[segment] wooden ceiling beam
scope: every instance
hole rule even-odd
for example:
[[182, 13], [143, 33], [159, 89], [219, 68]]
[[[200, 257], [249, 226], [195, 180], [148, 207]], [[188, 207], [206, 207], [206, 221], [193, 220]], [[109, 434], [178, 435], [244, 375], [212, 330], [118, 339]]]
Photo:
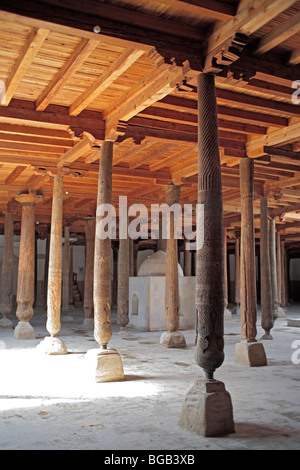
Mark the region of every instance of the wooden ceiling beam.
[[0, 122], [15, 124], [37, 125], [56, 128], [60, 131], [66, 131], [69, 129], [79, 136], [83, 131], [87, 131], [97, 139], [103, 140], [104, 136], [104, 123], [100, 112], [83, 111], [80, 116], [69, 116], [69, 111], [67, 107], [56, 105], [49, 105], [45, 111], [36, 111], [34, 102], [22, 100], [12, 99], [9, 106], [5, 107], [0, 107]]
[[208, 54], [223, 44], [227, 40], [237, 32], [239, 32], [248, 36], [252, 34], [295, 3], [295, 0], [288, 0], [284, 1], [280, 0], [240, 0], [235, 17], [229, 21], [222, 25], [217, 24], [215, 29], [209, 37], [206, 47], [207, 53]]
[[68, 164], [72, 163], [79, 158], [86, 155], [88, 153], [89, 153], [92, 147], [95, 142], [95, 139], [88, 133], [83, 133], [83, 138], [72, 148], [63, 154], [61, 156], [57, 161], [57, 167], [60, 168], [65, 165]]
[[300, 121], [291, 124], [281, 129], [270, 132], [266, 135], [250, 139], [247, 143], [246, 146], [247, 155], [252, 158], [255, 158], [264, 155], [265, 153], [264, 146], [271, 147], [278, 145], [283, 145], [287, 143], [294, 142], [299, 140], [300, 130]]
[[191, 69], [187, 61], [183, 67], [177, 66], [174, 61], [171, 65], [163, 64], [162, 65], [164, 71], [161, 76], [160, 74], [153, 83], [149, 83], [148, 86], [142, 86], [133, 99], [132, 92], [126, 97], [121, 106], [109, 115], [106, 119], [106, 138], [110, 138], [110, 133], [114, 131], [119, 121], [127, 121], [146, 108], [165, 97], [175, 89], [176, 85], [182, 81], [190, 70]]
[[144, 54], [144, 51], [132, 48], [129, 48], [124, 50], [105, 72], [99, 76], [91, 86], [86, 90], [74, 101], [70, 107], [69, 112], [70, 116], [76, 116], [100, 95], [135, 62]]
[[39, 28], [34, 28], [30, 34], [24, 47], [22, 51], [14, 65], [6, 82], [6, 88], [4, 100], [1, 103], [1, 105], [8, 106], [15, 92], [34, 59], [38, 53], [45, 40], [49, 33], [49, 29]]
[[41, 93], [36, 101], [36, 109], [39, 111], [43, 111], [51, 102], [55, 95], [57, 95], [64, 86], [69, 79], [79, 68], [99, 44], [99, 40], [94, 40], [82, 39], [69, 58], [61, 68], [46, 88]]
[[193, 13], [198, 16], [203, 16], [215, 19], [221, 21], [227, 21], [231, 19], [235, 16], [236, 10], [236, 6], [231, 4], [220, 2], [222, 1], [211, 0], [208, 2], [205, 0], [160, 0], [158, 3], [173, 7], [174, 8], [178, 7], [180, 11], [188, 13]]
[[300, 31], [300, 12], [292, 16], [286, 21], [272, 30], [261, 38], [254, 52], [255, 55], [260, 55], [265, 53], [275, 47], [279, 45], [286, 40], [292, 36]]

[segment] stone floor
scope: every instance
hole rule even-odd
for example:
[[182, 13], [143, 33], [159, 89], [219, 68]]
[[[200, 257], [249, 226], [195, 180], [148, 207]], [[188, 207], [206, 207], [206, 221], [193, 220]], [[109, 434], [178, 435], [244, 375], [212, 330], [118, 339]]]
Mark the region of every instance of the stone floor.
[[[97, 346], [92, 331], [82, 327], [83, 313], [74, 309], [72, 322], [63, 322], [59, 336], [66, 344], [69, 354], [62, 356], [46, 356], [36, 351], [36, 347], [47, 333], [45, 327], [46, 313], [38, 310], [31, 322], [37, 334], [37, 340], [18, 340], [13, 337], [13, 330], [0, 330], [0, 449], [89, 450], [168, 450], [267, 449], [271, 450], [300, 449], [300, 362], [300, 328], [287, 325], [287, 319], [278, 319], [272, 331], [273, 340], [263, 342], [269, 364], [264, 367], [250, 368], [234, 361], [234, 344], [240, 341], [240, 319], [238, 315], [225, 322], [225, 361], [216, 373], [216, 378], [223, 381], [232, 398], [236, 433], [216, 438], [205, 438], [182, 428], [178, 423], [185, 394], [202, 373], [194, 361], [194, 330], [184, 331], [187, 344], [187, 349], [167, 349], [159, 344], [160, 332], [146, 332], [130, 329], [122, 333], [114, 321], [110, 346], [116, 348], [122, 356], [126, 380], [122, 382], [95, 384], [84, 353]], [[300, 305], [290, 305], [287, 314], [288, 318], [300, 318]], [[258, 314], [258, 339], [263, 335]]]

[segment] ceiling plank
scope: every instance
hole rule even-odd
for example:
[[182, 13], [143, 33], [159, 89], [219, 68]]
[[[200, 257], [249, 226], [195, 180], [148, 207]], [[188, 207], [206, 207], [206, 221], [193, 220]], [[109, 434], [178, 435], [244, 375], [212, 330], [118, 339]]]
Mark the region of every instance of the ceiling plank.
[[92, 40], [82, 39], [81, 41], [69, 58], [65, 63], [46, 88], [42, 92], [38, 98], [36, 102], [36, 109], [40, 111], [44, 110], [52, 100], [55, 95], [63, 88], [67, 81], [79, 68], [99, 44], [99, 40]]
[[254, 53], [256, 55], [260, 55], [265, 53], [283, 42], [287, 39], [296, 34], [300, 31], [300, 11], [299, 13], [291, 17], [286, 21], [279, 26], [273, 29], [259, 40], [259, 43]]
[[18, 59], [14, 65], [7, 80], [6, 85], [6, 90], [4, 99], [1, 105], [8, 106], [15, 92], [27, 71], [40, 49], [49, 33], [49, 29], [39, 28], [34, 28], [29, 37]]
[[256, 158], [265, 154], [266, 153], [264, 147], [266, 146], [270, 147], [278, 145], [282, 145], [288, 143], [299, 140], [300, 130], [300, 120], [288, 126], [269, 133], [264, 136], [253, 138], [246, 143], [246, 149], [247, 155], [251, 158]]
[[144, 51], [131, 48], [127, 48], [119, 56], [104, 73], [99, 76], [91, 86], [80, 95], [70, 107], [69, 112], [70, 116], [76, 116], [101, 94], [105, 90], [119, 77], [135, 62], [143, 55]]

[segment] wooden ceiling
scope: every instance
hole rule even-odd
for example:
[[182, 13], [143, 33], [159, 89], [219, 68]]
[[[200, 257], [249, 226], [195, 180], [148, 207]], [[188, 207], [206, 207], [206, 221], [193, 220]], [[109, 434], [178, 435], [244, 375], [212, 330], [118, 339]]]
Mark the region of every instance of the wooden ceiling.
[[3, 231], [4, 214], [8, 208], [14, 212], [18, 224], [21, 214], [21, 207], [14, 199], [17, 194], [30, 191], [43, 195], [43, 203], [36, 207], [36, 217], [41, 233], [50, 222], [53, 180], [52, 176], [60, 167], [64, 172], [64, 224], [71, 224], [72, 236], [80, 236], [84, 231], [84, 217], [95, 213], [100, 146], [104, 139], [114, 140], [113, 196], [116, 203], [119, 195], [127, 195], [128, 203], [141, 202], [147, 205], [164, 201], [164, 187], [171, 182], [181, 185], [181, 203], [197, 203], [197, 99], [196, 76], [203, 71], [214, 73], [216, 78], [224, 206], [224, 223], [231, 235], [240, 228], [239, 160], [247, 156], [255, 159], [255, 226], [259, 237], [259, 198], [264, 195], [268, 197], [271, 216], [276, 216], [276, 225], [290, 246], [299, 249], [300, 235], [300, 98], [293, 82], [300, 79], [300, 1], [278, 0], [203, 1], [199, 0], [140, 0], [70, 1], [48, 0], [44, 2], [30, 1], [2, 1], [0, 15], [0, 79], [7, 89], [0, 108], [0, 230]]

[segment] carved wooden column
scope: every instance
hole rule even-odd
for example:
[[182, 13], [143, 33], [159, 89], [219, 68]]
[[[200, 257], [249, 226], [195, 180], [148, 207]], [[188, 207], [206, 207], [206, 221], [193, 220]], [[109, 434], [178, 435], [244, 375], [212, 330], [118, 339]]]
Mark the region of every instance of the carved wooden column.
[[270, 332], [273, 326], [273, 310], [272, 305], [273, 301], [272, 296], [272, 288], [270, 264], [269, 236], [268, 229], [268, 201], [266, 197], [262, 197], [260, 201], [260, 255], [261, 265], [260, 263], [261, 271], [261, 325], [265, 332], [262, 338], [265, 339], [273, 339]]
[[[160, 338], [160, 343], [165, 346], [171, 348], [176, 348], [185, 347], [186, 345], [185, 339], [182, 333], [178, 331], [179, 325], [179, 292], [178, 269], [178, 250], [177, 239], [174, 235], [174, 227], [175, 223], [174, 218], [174, 212], [170, 210], [169, 235], [166, 241], [166, 270], [165, 293], [165, 322], [167, 331], [162, 334]], [[166, 202], [170, 207], [174, 204], [179, 204], [180, 198], [180, 187], [172, 184], [166, 187], [165, 196], [166, 194]]]
[[263, 345], [256, 342], [256, 336], [257, 332], [256, 325], [257, 318], [256, 289], [255, 256], [254, 217], [253, 209], [254, 187], [254, 160], [246, 157], [240, 160], [240, 181], [241, 203], [241, 241], [240, 250], [241, 254], [240, 261], [240, 304], [241, 326], [241, 333], [243, 340], [235, 345], [235, 360], [246, 365], [255, 366], [266, 365], [266, 358]]
[[46, 338], [39, 344], [37, 348], [49, 355], [56, 354], [63, 354], [67, 353], [67, 349], [63, 342], [56, 336], [61, 327], [60, 315], [61, 317], [62, 263], [62, 233], [63, 211], [63, 177], [60, 173], [54, 176], [53, 193], [51, 221], [49, 256], [48, 285], [47, 304], [47, 321], [46, 326], [47, 330], [51, 336]]
[[104, 141], [101, 146], [101, 153], [99, 169], [96, 223], [96, 229], [94, 261], [94, 336], [100, 347], [100, 349], [93, 350], [90, 355], [95, 364], [95, 380], [98, 382], [115, 381], [124, 379], [123, 367], [121, 358], [116, 350], [107, 348], [112, 335], [111, 319], [111, 241], [109, 237], [101, 238], [98, 228], [101, 224], [101, 220], [105, 217], [103, 207], [104, 204], [111, 204], [112, 200], [112, 173], [113, 151], [113, 142], [109, 141]]
[[129, 321], [128, 313], [129, 291], [129, 238], [127, 235], [127, 239], [119, 239], [118, 264], [118, 278], [117, 301], [117, 324], [121, 326], [121, 330], [125, 329], [125, 328]]
[[48, 277], [49, 261], [49, 257], [50, 239], [50, 235], [51, 234], [47, 233], [46, 238], [46, 247], [45, 254], [44, 273], [44, 282], [43, 289], [44, 297], [44, 301], [43, 303], [44, 309], [47, 309], [47, 301], [48, 281]]
[[[204, 205], [204, 246], [196, 251], [196, 297], [197, 331], [195, 358], [198, 365], [203, 368], [207, 379], [198, 379], [186, 396], [181, 416], [181, 424], [188, 429], [192, 429], [206, 436], [215, 436], [234, 432], [234, 428], [231, 398], [223, 383], [214, 379], [213, 375], [216, 369], [224, 362], [224, 341], [223, 337], [224, 319], [224, 242], [221, 171], [219, 149], [216, 93], [213, 75], [202, 73], [198, 78], [198, 203]], [[211, 408], [218, 409], [218, 418], [216, 420]], [[202, 229], [197, 227], [198, 231]]]
[[13, 247], [14, 225], [14, 217], [12, 213], [7, 212], [5, 215], [4, 238], [4, 243], [2, 263], [0, 301], [0, 311], [3, 315], [3, 317], [0, 321], [0, 328], [14, 328], [13, 324], [11, 320], [7, 318], [7, 315], [11, 314], [13, 306], [12, 300], [13, 288]]
[[31, 194], [23, 194], [16, 196], [16, 200], [22, 205], [22, 217], [19, 256], [18, 275], [17, 298], [17, 306], [16, 315], [19, 320], [18, 324], [14, 331], [14, 337], [18, 339], [35, 339], [35, 333], [33, 328], [29, 322], [34, 313], [33, 309], [34, 295], [35, 261], [35, 205], [43, 199], [41, 195], [35, 195]]
[[84, 305], [83, 303], [85, 317], [83, 324], [86, 327], [93, 327], [94, 325], [93, 293], [94, 261], [95, 237], [96, 221], [96, 217], [85, 217], [85, 239], [86, 243], [85, 248], [85, 267], [84, 290]]
[[69, 293], [70, 285], [69, 281], [70, 273], [70, 227], [66, 226], [64, 229], [64, 238], [63, 259], [63, 263], [62, 286], [62, 321], [73, 321], [73, 319], [69, 314], [68, 316], [69, 310], [69, 297], [70, 297]]

